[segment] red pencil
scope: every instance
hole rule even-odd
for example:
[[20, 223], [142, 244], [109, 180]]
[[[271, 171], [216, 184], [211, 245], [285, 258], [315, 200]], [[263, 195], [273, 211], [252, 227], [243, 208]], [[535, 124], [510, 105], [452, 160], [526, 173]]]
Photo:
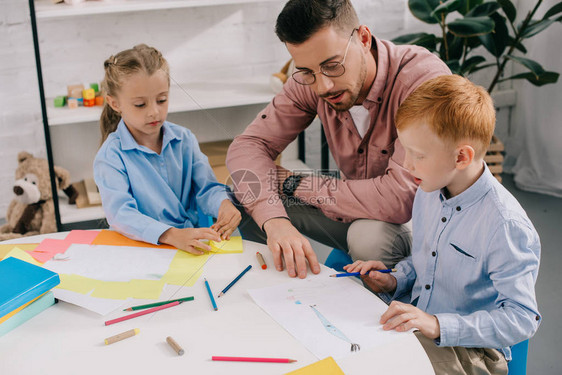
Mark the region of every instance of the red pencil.
[[231, 361], [254, 362], [259, 362], [282, 363], [290, 363], [295, 362], [298, 360], [283, 358], [270, 358], [248, 357], [234, 357], [216, 356], [212, 356], [212, 361]]
[[182, 302], [180, 301], [176, 301], [163, 305], [159, 306], [135, 313], [111, 320], [106, 321], [105, 324], [106, 326], [124, 321], [140, 316], [144, 315], [164, 309], [178, 305]]

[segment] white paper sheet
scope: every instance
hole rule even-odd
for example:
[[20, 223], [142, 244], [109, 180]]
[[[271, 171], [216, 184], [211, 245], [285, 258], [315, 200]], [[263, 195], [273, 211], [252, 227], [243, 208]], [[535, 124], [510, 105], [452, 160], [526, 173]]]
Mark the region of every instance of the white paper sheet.
[[133, 279], [154, 280], [159, 280], [168, 270], [171, 262], [177, 250], [167, 249], [101, 245], [72, 244], [59, 260], [49, 260], [43, 267], [60, 274], [74, 274], [104, 281], [129, 281]]
[[379, 323], [380, 317], [388, 307], [381, 300], [356, 282], [347, 278], [331, 278], [325, 273], [318, 275], [312, 275], [303, 280], [295, 279], [285, 284], [259, 289], [247, 290], [257, 304], [320, 359], [331, 356], [337, 359], [353, 354], [351, 350], [351, 344], [329, 332], [311, 307], [314, 306], [317, 311], [352, 342], [360, 345], [360, 351], [365, 351], [377, 346], [385, 344], [397, 338], [402, 334], [394, 331], [384, 331]]
[[131, 299], [123, 300], [105, 299], [92, 297], [88, 295], [82, 294], [67, 290], [56, 288], [52, 290], [55, 297], [56, 298], [69, 303], [73, 304], [102, 315], [106, 315], [115, 310], [129, 303]]

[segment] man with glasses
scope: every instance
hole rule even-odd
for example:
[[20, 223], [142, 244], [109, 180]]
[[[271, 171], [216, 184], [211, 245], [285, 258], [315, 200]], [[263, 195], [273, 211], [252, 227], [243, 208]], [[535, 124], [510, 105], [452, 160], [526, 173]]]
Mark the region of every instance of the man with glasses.
[[[368, 27], [360, 24], [350, 0], [290, 0], [277, 18], [276, 33], [294, 59], [296, 70], [283, 89], [230, 146], [227, 156], [227, 166], [232, 175], [236, 196], [252, 218], [245, 214], [239, 227], [245, 239], [267, 243], [279, 271], [283, 270], [283, 260], [290, 276], [306, 277], [308, 263], [313, 273], [321, 271], [315, 254], [304, 234], [326, 245], [348, 251], [354, 260], [378, 259], [390, 267], [410, 253], [411, 234], [408, 226], [416, 184], [403, 165], [404, 151], [397, 138], [394, 117], [399, 105], [414, 89], [427, 80], [450, 72], [444, 63], [424, 48], [413, 46], [399, 46], [373, 37]], [[316, 117], [320, 119], [332, 154], [341, 174], [341, 179], [315, 175], [294, 174], [274, 164], [276, 158]]]

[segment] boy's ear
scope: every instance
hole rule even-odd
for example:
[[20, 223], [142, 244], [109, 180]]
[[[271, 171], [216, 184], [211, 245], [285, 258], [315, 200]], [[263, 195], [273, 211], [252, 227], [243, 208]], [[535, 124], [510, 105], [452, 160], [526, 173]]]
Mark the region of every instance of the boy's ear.
[[120, 110], [118, 101], [113, 97], [109, 95], [106, 95], [106, 101], [108, 104], [115, 112], [119, 113], [121, 112]]
[[470, 165], [474, 159], [475, 151], [473, 147], [467, 144], [463, 144], [457, 148], [456, 157], [456, 169], [464, 169]]

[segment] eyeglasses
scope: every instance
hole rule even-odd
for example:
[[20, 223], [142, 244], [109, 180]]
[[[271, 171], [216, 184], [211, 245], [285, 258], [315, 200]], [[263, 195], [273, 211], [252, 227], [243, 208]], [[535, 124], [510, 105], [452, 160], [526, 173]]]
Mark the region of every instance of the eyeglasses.
[[298, 83], [302, 85], [313, 85], [316, 81], [316, 74], [321, 73], [325, 76], [333, 78], [342, 76], [345, 72], [345, 68], [344, 64], [346, 59], [347, 54], [354, 32], [359, 29], [353, 29], [348, 41], [343, 58], [341, 62], [327, 62], [320, 65], [320, 70], [316, 72], [309, 70], [304, 69], [296, 71], [292, 75], [293, 79]]

